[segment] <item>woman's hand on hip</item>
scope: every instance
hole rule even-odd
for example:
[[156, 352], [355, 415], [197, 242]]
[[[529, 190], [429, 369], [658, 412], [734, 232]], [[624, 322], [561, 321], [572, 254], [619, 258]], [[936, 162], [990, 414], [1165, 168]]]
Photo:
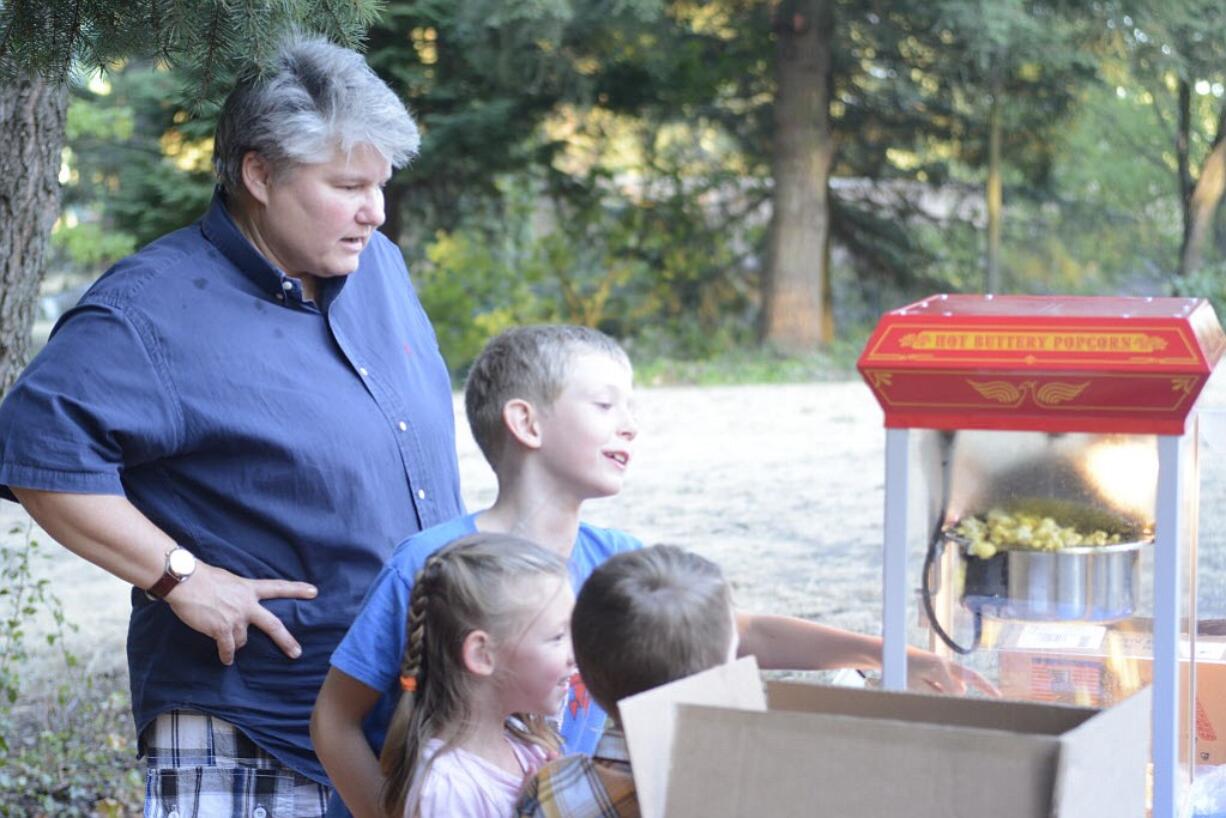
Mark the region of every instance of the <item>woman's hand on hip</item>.
[[200, 564], [194, 574], [167, 594], [165, 601], [186, 625], [216, 641], [220, 661], [226, 665], [232, 665], [236, 651], [247, 643], [249, 627], [253, 625], [261, 630], [290, 658], [301, 656], [301, 647], [279, 618], [261, 604], [261, 600], [276, 598], [312, 599], [317, 595], [317, 589], [308, 583], [288, 580], [247, 579], [215, 566]]

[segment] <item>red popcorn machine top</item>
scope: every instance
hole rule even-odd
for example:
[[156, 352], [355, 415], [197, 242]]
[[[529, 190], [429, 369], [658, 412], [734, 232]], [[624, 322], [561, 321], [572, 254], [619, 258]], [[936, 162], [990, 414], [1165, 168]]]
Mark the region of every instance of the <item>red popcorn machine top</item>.
[[936, 295], [883, 315], [857, 365], [885, 413], [886, 459], [883, 589], [884, 687], [906, 688], [905, 651], [909, 640], [955, 658], [985, 675], [1010, 697], [1108, 707], [1152, 680], [1153, 687], [1153, 815], [1174, 818], [1197, 765], [1226, 763], [1226, 707], [1221, 748], [1196, 695], [1197, 665], [1218, 659], [1226, 676], [1226, 640], [1216, 643], [1196, 623], [1197, 510], [1199, 488], [1197, 399], [1226, 346], [1226, 338], [1209, 303], [1199, 299]]

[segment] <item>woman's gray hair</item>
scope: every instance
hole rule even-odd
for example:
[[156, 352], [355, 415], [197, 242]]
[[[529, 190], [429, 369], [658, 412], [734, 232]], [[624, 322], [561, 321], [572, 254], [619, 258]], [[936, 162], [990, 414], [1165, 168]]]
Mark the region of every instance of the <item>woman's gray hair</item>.
[[419, 130], [404, 104], [358, 53], [316, 37], [294, 36], [283, 45], [271, 66], [263, 75], [242, 81], [227, 98], [216, 128], [213, 163], [217, 176], [228, 194], [242, 190], [242, 158], [254, 150], [271, 163], [275, 174], [281, 174], [298, 164], [326, 162], [337, 148], [346, 154], [363, 143], [372, 146], [395, 168], [403, 167], [416, 153], [420, 142]]

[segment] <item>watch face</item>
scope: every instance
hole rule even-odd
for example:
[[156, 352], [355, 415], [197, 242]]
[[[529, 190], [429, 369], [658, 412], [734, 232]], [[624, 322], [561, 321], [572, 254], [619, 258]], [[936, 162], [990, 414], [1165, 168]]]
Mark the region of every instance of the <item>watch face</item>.
[[189, 575], [195, 570], [196, 564], [196, 559], [189, 551], [180, 548], [174, 550], [169, 554], [168, 563], [168, 567], [171, 573], [182, 579]]

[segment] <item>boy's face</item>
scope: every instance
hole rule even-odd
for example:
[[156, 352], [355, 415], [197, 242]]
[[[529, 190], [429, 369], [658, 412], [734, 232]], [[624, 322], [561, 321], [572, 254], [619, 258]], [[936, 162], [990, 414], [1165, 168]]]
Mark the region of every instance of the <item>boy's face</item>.
[[632, 457], [633, 443], [637, 433], [632, 401], [632, 371], [624, 361], [600, 352], [579, 352], [572, 357], [566, 385], [556, 401], [541, 413], [541, 455], [560, 490], [572, 495], [578, 501], [617, 494], [621, 489], [625, 473]]

